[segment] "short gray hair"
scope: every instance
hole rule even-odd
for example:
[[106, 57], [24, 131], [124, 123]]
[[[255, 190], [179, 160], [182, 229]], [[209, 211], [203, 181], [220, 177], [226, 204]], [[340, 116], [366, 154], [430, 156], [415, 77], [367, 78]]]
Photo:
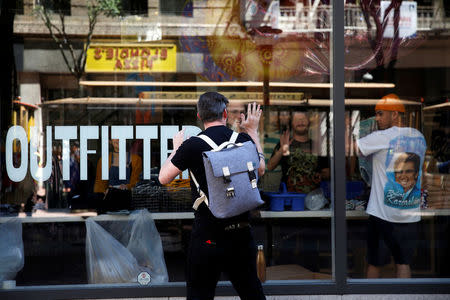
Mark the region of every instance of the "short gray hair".
[[197, 111], [202, 122], [210, 122], [222, 119], [222, 114], [226, 107], [228, 103], [228, 99], [220, 93], [216, 92], [206, 92], [200, 96], [197, 105]]

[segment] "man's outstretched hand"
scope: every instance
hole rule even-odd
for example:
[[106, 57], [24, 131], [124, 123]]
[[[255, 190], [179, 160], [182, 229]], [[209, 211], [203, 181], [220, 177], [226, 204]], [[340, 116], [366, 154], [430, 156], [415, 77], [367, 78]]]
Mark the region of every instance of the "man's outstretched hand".
[[248, 104], [247, 115], [242, 114], [241, 112], [241, 116], [240, 129], [249, 134], [252, 133], [257, 133], [257, 132], [259, 125], [260, 118], [262, 113], [261, 106], [255, 102]]

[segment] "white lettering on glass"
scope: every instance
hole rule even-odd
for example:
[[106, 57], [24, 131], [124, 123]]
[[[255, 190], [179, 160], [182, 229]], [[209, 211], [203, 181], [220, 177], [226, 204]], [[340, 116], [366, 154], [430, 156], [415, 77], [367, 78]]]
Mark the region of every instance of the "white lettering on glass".
[[101, 135], [102, 133], [101, 140], [101, 154], [102, 160], [101, 166], [102, 170], [102, 174], [101, 176], [102, 180], [109, 180], [109, 127], [107, 126], [102, 126], [101, 129]]
[[[45, 167], [38, 166], [42, 160], [42, 157], [37, 148], [39, 143], [39, 137], [37, 128], [33, 126], [30, 131], [31, 135], [30, 146], [30, 172], [33, 178], [37, 181], [45, 181], [49, 179], [51, 175], [52, 167], [52, 127], [47, 125], [46, 129], [46, 157], [45, 161], [46, 163]], [[69, 179], [69, 173], [67, 177]]]
[[[28, 163], [30, 159], [30, 171], [33, 178], [38, 181], [45, 181], [51, 176], [52, 168], [52, 126], [46, 126], [46, 166], [42, 167], [43, 158], [37, 149], [39, 145], [39, 136], [35, 127], [31, 127], [31, 139], [29, 147], [26, 130], [20, 126], [13, 126], [7, 131], [6, 144], [6, 170], [10, 179], [15, 182], [23, 181], [28, 170]], [[63, 141], [62, 166], [63, 180], [70, 180], [70, 140], [77, 140], [77, 126], [55, 126], [54, 139]], [[143, 126], [136, 126], [136, 139], [143, 139], [143, 179], [147, 180], [151, 178], [151, 140], [158, 139], [158, 126]], [[87, 180], [87, 170], [88, 154], [96, 154], [96, 150], [88, 150], [88, 140], [99, 140], [99, 126], [80, 126], [80, 180]], [[111, 126], [111, 139], [119, 139], [119, 179], [126, 179], [126, 141], [133, 138], [134, 126]], [[160, 126], [160, 159], [162, 164], [173, 150], [168, 150], [168, 141], [180, 130], [178, 125]], [[109, 176], [109, 126], [101, 126], [101, 139], [102, 179], [107, 180]], [[196, 126], [186, 125], [181, 127], [185, 130], [185, 138], [196, 135], [202, 130]], [[187, 170], [183, 174], [183, 178], [188, 178]], [[18, 164], [20, 160], [20, 166], [16, 167], [14, 163]]]
[[129, 139], [133, 139], [133, 126], [112, 126], [111, 129], [111, 139], [118, 139], [119, 141], [119, 179], [121, 180], [125, 180], [126, 178], [126, 163], [127, 165], [126, 159], [127, 153], [126, 144], [126, 140]]
[[[25, 178], [28, 167], [28, 145], [27, 136], [24, 128], [20, 126], [13, 126], [7, 131], [6, 144], [6, 151], [5, 155], [6, 161], [6, 166], [7, 172], [9, 177], [12, 181], [17, 182], [21, 181]], [[18, 168], [14, 167], [13, 159], [13, 143], [16, 138], [20, 143], [20, 160], [21, 162]]]
[[[63, 180], [70, 180], [70, 140], [77, 139], [77, 126], [55, 126], [55, 139], [62, 140], [62, 168]], [[51, 143], [49, 147], [48, 139], [49, 133], [49, 127], [47, 127], [47, 151], [51, 150]], [[43, 179], [46, 180], [48, 179]]]
[[146, 180], [151, 178], [151, 139], [157, 139], [158, 137], [157, 126], [136, 126], [136, 139], [143, 139], [143, 179]]
[[179, 126], [177, 125], [166, 125], [160, 127], [161, 131], [160, 148], [160, 162], [162, 166], [163, 164], [173, 150], [168, 150], [168, 141], [169, 139], [173, 139], [173, 137], [179, 130]]
[[91, 139], [98, 139], [99, 132], [98, 131], [98, 126], [80, 126], [80, 180], [87, 180], [87, 154], [94, 154], [97, 152], [94, 150], [88, 150], [87, 148], [88, 146], [87, 141]]
[[[201, 132], [201, 130], [199, 127], [190, 125], [186, 125], [182, 126], [182, 129], [185, 129], [185, 139], [186, 139], [192, 136], [195, 136]], [[189, 178], [188, 170], [184, 170], [182, 175], [184, 179], [185, 178]]]

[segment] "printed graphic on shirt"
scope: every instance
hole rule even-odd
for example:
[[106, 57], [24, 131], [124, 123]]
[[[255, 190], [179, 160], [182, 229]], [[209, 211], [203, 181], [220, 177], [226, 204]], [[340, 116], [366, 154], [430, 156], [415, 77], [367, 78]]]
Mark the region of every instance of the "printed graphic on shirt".
[[402, 209], [410, 209], [419, 207], [421, 196], [421, 178], [424, 153], [426, 148], [425, 140], [421, 137], [414, 137], [400, 136], [390, 141], [390, 145], [386, 160], [386, 168], [387, 182], [384, 188], [384, 204], [391, 207]]

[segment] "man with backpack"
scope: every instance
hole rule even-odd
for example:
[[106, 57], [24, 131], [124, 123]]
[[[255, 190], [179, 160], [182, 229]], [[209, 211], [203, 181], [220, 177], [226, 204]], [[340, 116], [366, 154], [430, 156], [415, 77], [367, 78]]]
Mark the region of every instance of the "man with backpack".
[[[187, 283], [187, 299], [214, 299], [215, 289], [222, 273], [225, 273], [242, 299], [265, 299], [261, 284], [257, 276], [256, 265], [256, 247], [252, 234], [249, 222], [249, 212], [246, 211], [238, 215], [226, 218], [218, 218], [214, 216], [208, 206], [208, 201], [200, 201], [196, 210], [188, 253], [188, 257], [186, 277]], [[192, 137], [184, 141], [184, 131], [180, 131], [173, 139], [174, 150], [161, 167], [159, 179], [162, 184], [168, 184], [182, 171], [188, 168], [197, 180], [191, 180], [191, 185], [193, 201], [200, 198], [202, 193], [209, 199], [208, 186], [203, 159], [203, 153], [211, 150], [211, 146], [201, 138]], [[201, 95], [197, 104], [198, 118], [203, 122], [205, 130], [198, 135], [204, 135], [211, 139], [215, 144], [219, 145], [231, 140], [234, 131], [226, 127], [228, 113], [227, 109], [228, 99], [217, 92], [208, 92]], [[247, 117], [242, 113], [240, 126], [243, 132], [239, 133], [234, 143], [253, 142], [259, 158], [259, 165], [255, 169], [259, 176], [263, 175], [265, 167], [264, 158], [258, 135], [258, 126], [261, 115], [260, 106], [255, 103], [248, 105]], [[194, 182], [198, 182], [199, 189]]]

